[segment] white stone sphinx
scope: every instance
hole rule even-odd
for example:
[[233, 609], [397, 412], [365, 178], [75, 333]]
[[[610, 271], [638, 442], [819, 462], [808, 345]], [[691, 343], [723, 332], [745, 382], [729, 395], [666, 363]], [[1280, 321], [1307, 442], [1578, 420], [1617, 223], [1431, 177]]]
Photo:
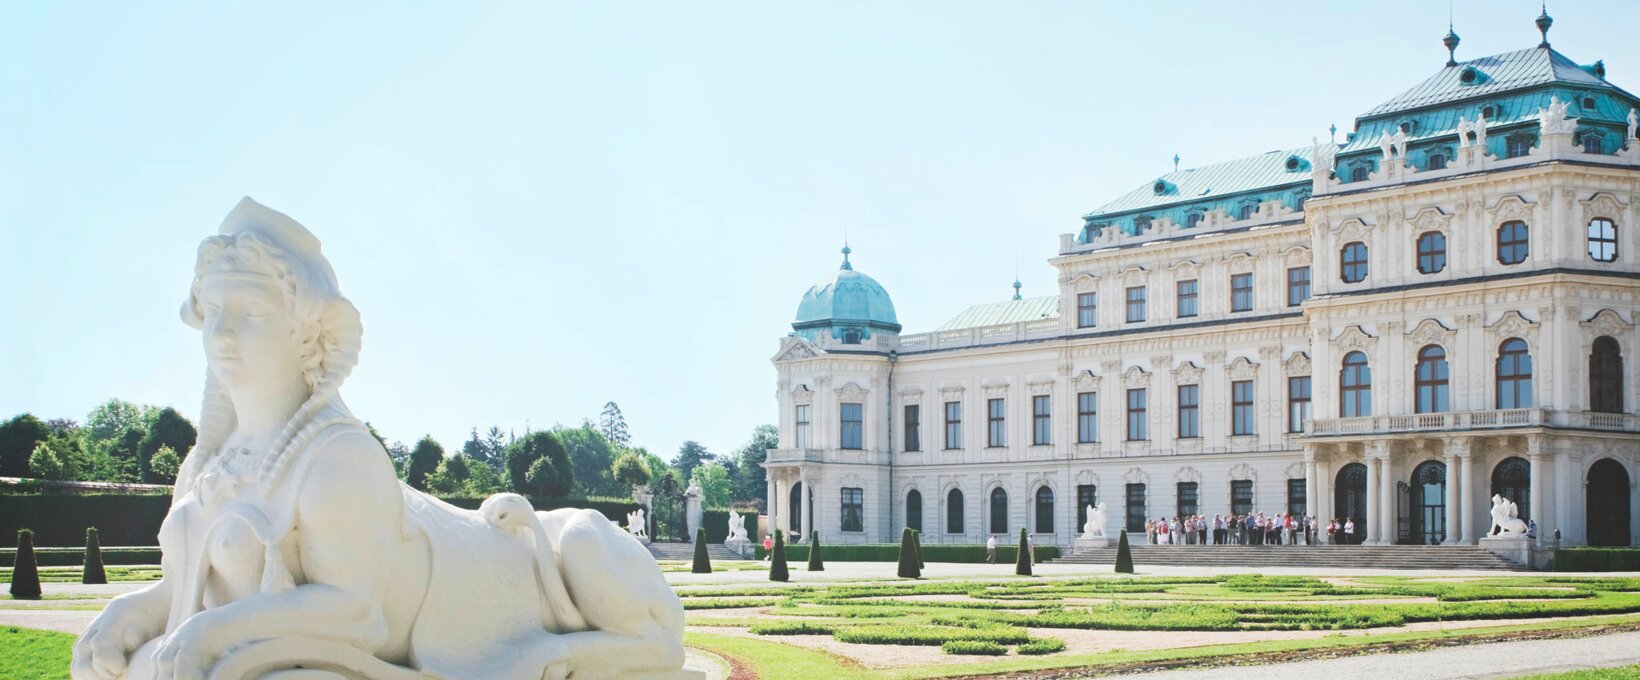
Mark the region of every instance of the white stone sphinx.
[[1073, 553], [1082, 553], [1094, 549], [1108, 547], [1110, 540], [1104, 529], [1106, 521], [1105, 504], [1102, 502], [1096, 505], [1089, 505], [1086, 509], [1087, 518], [1082, 530], [1082, 534], [1073, 540]]
[[1490, 513], [1492, 524], [1487, 533], [1490, 536], [1512, 538], [1526, 535], [1527, 524], [1518, 518], [1518, 506], [1511, 500], [1496, 494], [1492, 496]]
[[647, 517], [644, 509], [641, 507], [627, 514], [627, 524], [626, 531], [632, 536], [642, 542], [648, 543], [649, 538], [647, 532]]
[[727, 521], [727, 535], [726, 542], [740, 540], [738, 541], [748, 541], [744, 526], [744, 520], [737, 512], [729, 511]]
[[343, 296], [315, 237], [292, 219], [246, 198], [200, 247], [182, 318], [202, 333], [207, 369], [199, 439], [179, 472], [172, 505], [160, 531], [163, 579], [111, 601], [74, 645], [71, 675], [78, 680], [462, 679], [527, 680], [575, 678], [696, 677], [682, 669], [683, 609], [646, 549], [593, 510], [534, 511], [524, 498], [509, 493], [491, 497], [475, 512], [456, 508], [399, 483], [386, 453], [337, 393], [357, 361], [361, 336], [360, 316]]

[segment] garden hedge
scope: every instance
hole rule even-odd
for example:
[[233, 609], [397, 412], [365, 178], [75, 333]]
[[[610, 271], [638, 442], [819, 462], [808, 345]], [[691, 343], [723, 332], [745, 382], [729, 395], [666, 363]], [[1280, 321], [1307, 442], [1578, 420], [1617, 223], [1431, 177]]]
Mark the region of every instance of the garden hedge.
[[[900, 547], [899, 543], [889, 544], [829, 544], [824, 547], [824, 559], [829, 562], [896, 562]], [[920, 544], [919, 549], [922, 562], [969, 563], [985, 563], [985, 546], [981, 544]], [[1037, 545], [1035, 549], [1038, 564], [1062, 556], [1057, 546]], [[808, 546], [803, 544], [789, 545], [784, 546], [788, 560], [808, 560]], [[1014, 562], [1017, 558], [1017, 547], [1010, 545], [999, 545], [997, 549], [999, 563]], [[761, 545], [757, 545], [756, 557], [761, 560], [766, 554]]]
[[[0, 494], [0, 536], [15, 536], [18, 529], [29, 528], [35, 531], [35, 547], [75, 547], [77, 554], [84, 543], [86, 529], [94, 527], [99, 530], [100, 544], [107, 546], [156, 546], [159, 527], [170, 507], [171, 497], [167, 495], [141, 494], [50, 494], [20, 495]], [[594, 508], [613, 520], [620, 520], [639, 506], [636, 502], [613, 499], [554, 499], [532, 498], [531, 503], [538, 511], [568, 507]], [[450, 504], [467, 509], [477, 509], [484, 498], [443, 498]], [[716, 529], [721, 535], [726, 530], [720, 511]], [[708, 522], [708, 538], [713, 535]], [[122, 564], [109, 559], [108, 564]], [[723, 541], [722, 535], [713, 542]]]
[[1577, 547], [1556, 549], [1553, 562], [1553, 570], [1563, 572], [1576, 571], [1580, 572], [1619, 571], [1640, 571], [1640, 548]]
[[[728, 535], [727, 519], [731, 511], [719, 509], [704, 509], [702, 513], [702, 522], [707, 533], [707, 542], [713, 544], [721, 544], [727, 539]], [[755, 542], [760, 542], [761, 537], [756, 536], [756, 516], [749, 513], [737, 513], [746, 529], [745, 534]]]
[[[161, 551], [158, 547], [100, 547], [100, 554], [103, 565], [160, 565]], [[84, 562], [84, 547], [73, 547], [71, 548], [35, 548], [34, 552], [37, 565], [42, 567], [53, 566], [82, 566]], [[15, 559], [16, 550], [12, 548], [0, 549], [0, 567], [12, 567]]]

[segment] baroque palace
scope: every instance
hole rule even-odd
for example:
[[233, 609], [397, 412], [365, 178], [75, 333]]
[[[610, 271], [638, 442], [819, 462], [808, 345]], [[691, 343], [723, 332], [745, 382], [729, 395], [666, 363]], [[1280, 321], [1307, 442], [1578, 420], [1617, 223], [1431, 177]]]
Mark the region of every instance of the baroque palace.
[[934, 543], [976, 543], [1028, 529], [1039, 544], [1071, 545], [1091, 504], [1104, 503], [1108, 534], [1124, 528], [1142, 542], [1145, 518], [1261, 512], [1353, 519], [1367, 543], [1474, 544], [1489, 531], [1492, 495], [1508, 498], [1536, 525], [1539, 545], [1636, 545], [1639, 540], [1640, 416], [1634, 355], [1640, 348], [1640, 159], [1635, 96], [1608, 81], [1604, 63], [1580, 64], [1549, 47], [1547, 14], [1536, 21], [1544, 39], [1537, 47], [1460, 62], [1453, 58], [1437, 73], [1358, 117], [1348, 138], [1180, 171], [1153, 179], [1084, 216], [1080, 232], [1061, 235], [1054, 258], [1060, 294], [975, 305], [931, 332], [903, 335], [887, 291], [849, 262], [806, 293], [777, 355], [780, 446], [767, 459], [771, 524], [803, 537], [815, 528], [833, 543], [892, 542], [907, 525]]

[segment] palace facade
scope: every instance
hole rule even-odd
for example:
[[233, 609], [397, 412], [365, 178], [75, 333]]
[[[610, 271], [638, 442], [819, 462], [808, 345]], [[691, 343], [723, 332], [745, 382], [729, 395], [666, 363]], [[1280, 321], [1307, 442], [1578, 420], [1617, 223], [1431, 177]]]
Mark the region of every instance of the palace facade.
[[1079, 232], [1061, 235], [1050, 264], [1058, 270], [1058, 295], [976, 305], [929, 333], [902, 334], [889, 293], [850, 262], [807, 292], [776, 356], [780, 443], [767, 459], [772, 524], [801, 536], [816, 528], [832, 543], [894, 542], [905, 525], [934, 543], [975, 543], [1028, 528], [1040, 543], [1070, 546], [1090, 504], [1105, 503], [1108, 534], [1124, 528], [1142, 542], [1144, 518], [1260, 512], [1352, 518], [1370, 543], [1474, 543], [1488, 532], [1491, 496], [1509, 497], [1535, 525], [1542, 545], [1640, 545], [1640, 383], [1633, 368], [1640, 345], [1640, 141], [1635, 140], [1637, 98], [1607, 80], [1604, 64], [1581, 65], [1549, 47], [1543, 15], [1540, 46], [1448, 65], [1416, 86], [1359, 116], [1346, 139], [1174, 172], [1152, 180], [1084, 216]]

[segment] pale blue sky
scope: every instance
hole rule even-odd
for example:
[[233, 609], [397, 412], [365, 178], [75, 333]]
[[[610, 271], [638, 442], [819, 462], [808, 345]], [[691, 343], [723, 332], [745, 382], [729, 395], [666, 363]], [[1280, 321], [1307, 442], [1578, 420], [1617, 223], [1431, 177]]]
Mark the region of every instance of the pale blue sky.
[[[1006, 299], [1017, 264], [1026, 296], [1052, 293], [1057, 235], [1079, 228], [1079, 215], [1169, 169], [1175, 151], [1191, 166], [1301, 145], [1426, 77], [1443, 66], [1447, 3], [1443, 2], [970, 2], [8, 3], [0, 8], [0, 418], [21, 411], [78, 418], [109, 396], [172, 406], [196, 416], [204, 368], [196, 332], [177, 321], [196, 246], [244, 194], [289, 214], [318, 234], [366, 325], [363, 359], [343, 393], [355, 411], [395, 440], [431, 433], [453, 448], [473, 425], [523, 429], [594, 416], [608, 399], [623, 406], [637, 442], [669, 458], [686, 438], [723, 452], [743, 442], [756, 424], [775, 421], [773, 354], [806, 287], [835, 269], [845, 228], [859, 268], [887, 286], [908, 333], [932, 329], [970, 304]], [[1605, 58], [1613, 82], [1640, 90], [1640, 47], [1624, 28], [1640, 24], [1640, 2], [1554, 3], [1552, 43], [1581, 64]], [[1458, 0], [1460, 59], [1534, 46], [1537, 2]]]

